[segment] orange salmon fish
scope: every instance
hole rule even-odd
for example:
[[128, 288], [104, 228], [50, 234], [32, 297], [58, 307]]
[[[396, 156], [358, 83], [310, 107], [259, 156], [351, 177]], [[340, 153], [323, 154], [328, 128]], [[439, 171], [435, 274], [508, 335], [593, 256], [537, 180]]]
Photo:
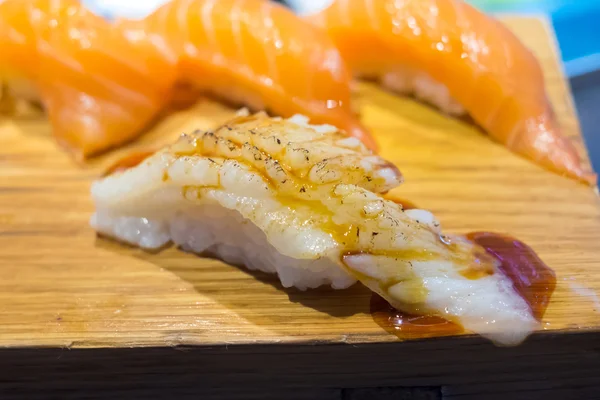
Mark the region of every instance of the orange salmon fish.
[[336, 0], [322, 11], [305, 18], [328, 32], [356, 76], [378, 80], [386, 86], [397, 91], [414, 95], [452, 114], [468, 113], [494, 139], [513, 151], [556, 173], [595, 185], [597, 175], [585, 168], [574, 146], [562, 132], [547, 96], [541, 67], [531, 52], [501, 23], [459, 0]]
[[124, 34], [102, 18], [86, 10], [77, 0], [4, 0], [0, 5], [0, 82], [16, 96], [39, 101], [47, 111], [57, 141], [80, 159], [96, 154], [129, 141], [141, 133], [162, 108], [174, 81], [174, 69], [153, 46], [128, 42]]
[[264, 0], [172, 0], [142, 20], [123, 20], [116, 23], [126, 31], [131, 42], [150, 42], [164, 54], [165, 59], [176, 64], [179, 82], [193, 85], [198, 89], [234, 103], [241, 103], [257, 110], [267, 110], [273, 114], [288, 117], [294, 114], [302, 114], [310, 118], [311, 123], [335, 125], [360, 139], [373, 149], [376, 144], [350, 109], [350, 90], [351, 76], [333, 42], [326, 33], [300, 18], [283, 6]]

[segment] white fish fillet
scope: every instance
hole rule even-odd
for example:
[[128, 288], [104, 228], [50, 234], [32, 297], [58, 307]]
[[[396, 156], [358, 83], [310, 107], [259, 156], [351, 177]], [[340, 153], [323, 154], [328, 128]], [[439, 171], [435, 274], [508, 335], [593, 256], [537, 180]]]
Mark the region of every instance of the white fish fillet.
[[510, 281], [498, 270], [494, 260], [479, 247], [459, 238], [441, 240], [439, 224], [429, 212], [422, 210], [403, 210], [400, 205], [385, 199], [380, 195], [401, 183], [399, 171], [392, 165], [371, 153], [358, 141], [329, 126], [311, 127], [305, 118], [297, 116], [287, 120], [257, 114], [237, 118], [214, 131], [194, 133], [152, 156], [134, 168], [108, 176], [92, 185], [92, 193], [97, 209], [91, 223], [98, 232], [141, 247], [155, 249], [172, 242], [192, 251], [213, 253], [227, 262], [278, 274], [283, 285], [305, 289], [327, 284], [337, 289], [348, 287], [358, 280], [382, 296], [397, 308], [408, 312], [439, 315], [502, 344], [518, 344], [538, 325], [525, 301], [516, 293]]

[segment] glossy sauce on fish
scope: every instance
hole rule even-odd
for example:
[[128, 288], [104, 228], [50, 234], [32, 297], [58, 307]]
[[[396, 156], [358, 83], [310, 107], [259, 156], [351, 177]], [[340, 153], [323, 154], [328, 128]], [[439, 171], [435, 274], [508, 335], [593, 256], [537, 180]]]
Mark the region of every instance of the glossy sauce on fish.
[[[473, 232], [466, 235], [468, 239], [484, 248], [488, 253], [500, 262], [499, 268], [512, 282], [516, 291], [529, 305], [535, 318], [541, 321], [556, 286], [556, 276], [553, 270], [546, 265], [528, 245], [512, 237], [495, 233], [485, 232]], [[397, 310], [375, 292], [370, 299], [370, 310], [373, 320], [385, 330], [403, 339], [410, 339], [452, 335], [463, 332], [463, 327], [438, 316], [428, 315], [413, 315]]]
[[[437, 316], [425, 315], [414, 315], [400, 311], [391, 306], [386, 300], [376, 293], [373, 293], [370, 301], [370, 311], [374, 321], [388, 332], [397, 336], [403, 339], [410, 339], [451, 335], [463, 332], [463, 328], [459, 325]], [[396, 196], [389, 195], [385, 198], [401, 206], [405, 210], [416, 209], [420, 208], [413, 202]]]

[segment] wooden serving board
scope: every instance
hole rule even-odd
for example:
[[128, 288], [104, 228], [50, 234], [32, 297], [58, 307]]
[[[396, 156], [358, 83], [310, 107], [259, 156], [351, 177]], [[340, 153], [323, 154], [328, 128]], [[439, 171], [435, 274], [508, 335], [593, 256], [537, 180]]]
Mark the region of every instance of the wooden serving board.
[[[93, 207], [89, 194], [90, 183], [112, 162], [135, 149], [148, 149], [171, 141], [182, 132], [208, 128], [228, 118], [234, 111], [208, 100], [164, 120], [137, 143], [80, 167], [56, 147], [44, 116], [35, 112], [0, 121], [0, 347], [0, 367], [11, 372], [3, 379], [15, 391], [43, 387], [29, 384], [36, 379], [40, 382], [67, 382], [76, 375], [78, 388], [117, 389], [88, 377], [109, 374], [147, 374], [151, 378], [130, 387], [156, 394], [148, 382], [175, 380], [170, 392], [203, 382], [204, 387], [222, 390], [225, 383], [220, 374], [237, 373], [231, 382], [244, 387], [297, 388], [283, 397], [339, 398], [335, 388], [365, 386], [444, 386], [441, 397], [482, 398], [481, 374], [490, 382], [502, 382], [504, 393], [520, 390], [523, 381], [546, 388], [549, 376], [562, 377], [579, 390], [593, 391], [599, 365], [596, 340], [600, 339], [600, 203], [595, 189], [552, 174], [496, 144], [469, 123], [449, 118], [415, 101], [386, 93], [371, 85], [361, 84], [355, 97], [363, 122], [376, 134], [384, 157], [399, 166], [407, 181], [393, 193], [435, 213], [446, 231], [459, 233], [480, 230], [508, 233], [531, 245], [557, 273], [558, 285], [544, 319], [543, 331], [515, 349], [498, 349], [476, 336], [403, 342], [377, 325], [369, 314], [370, 291], [359, 285], [343, 291], [323, 289], [303, 291], [282, 288], [275, 276], [259, 274], [171, 249], [153, 254], [98, 238], [88, 224]], [[569, 91], [559, 65], [554, 38], [545, 19], [505, 18], [506, 22], [541, 59], [550, 95], [564, 130], [587, 158]], [[518, 364], [519, 373], [498, 376], [496, 368], [513, 369]], [[171, 351], [170, 347], [193, 346], [191, 354]], [[545, 369], [543, 374], [532, 367], [532, 353]], [[81, 378], [81, 365], [102, 365], [86, 370], [87, 378]], [[27, 379], [15, 372], [27, 364]], [[412, 360], [401, 368], [398, 360]], [[477, 381], [480, 389], [466, 389]], [[211, 373], [209, 381], [198, 378]]]

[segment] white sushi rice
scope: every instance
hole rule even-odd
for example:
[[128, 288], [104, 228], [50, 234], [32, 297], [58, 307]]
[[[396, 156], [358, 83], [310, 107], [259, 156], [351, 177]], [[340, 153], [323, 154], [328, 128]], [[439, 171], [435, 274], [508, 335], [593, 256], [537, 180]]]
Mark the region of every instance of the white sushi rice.
[[412, 95], [424, 102], [437, 107], [447, 114], [457, 116], [465, 115], [466, 111], [462, 105], [452, 97], [447, 87], [443, 84], [437, 81], [425, 72], [411, 70], [407, 68], [387, 73], [382, 76], [381, 81], [382, 85], [392, 91], [408, 95]]
[[338, 265], [328, 258], [313, 259], [298, 259], [281, 254], [269, 243], [265, 234], [254, 224], [236, 211], [227, 209], [219, 205], [204, 202], [188, 212], [178, 212], [171, 216], [162, 220], [150, 220], [146, 218], [116, 216], [100, 210], [92, 217], [91, 224], [98, 232], [146, 249], [155, 249], [163, 247], [171, 242], [185, 250], [199, 254], [211, 254], [227, 263], [269, 273], [277, 273], [284, 287], [295, 287], [303, 290], [328, 284], [335, 289], [345, 289], [357, 281]]

